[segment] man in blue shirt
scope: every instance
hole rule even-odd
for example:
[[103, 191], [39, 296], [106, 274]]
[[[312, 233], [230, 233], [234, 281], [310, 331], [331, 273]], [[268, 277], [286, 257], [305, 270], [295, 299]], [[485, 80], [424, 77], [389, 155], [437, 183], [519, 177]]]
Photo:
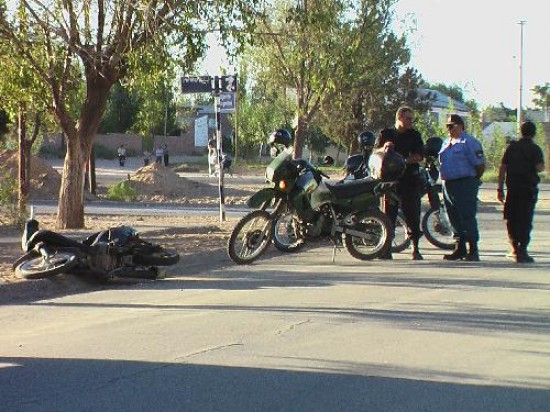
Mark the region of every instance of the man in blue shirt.
[[[466, 133], [463, 119], [458, 114], [451, 114], [448, 119], [446, 125], [450, 137], [444, 144], [440, 152], [439, 158], [441, 166], [440, 171], [443, 184], [443, 190], [445, 205], [456, 239], [455, 249], [452, 253], [444, 256], [445, 260], [456, 260], [463, 259], [469, 261], [479, 261], [478, 243], [479, 239], [479, 234], [476, 217], [477, 211], [477, 199], [481, 176], [485, 170], [485, 158], [481, 143], [472, 136]], [[466, 250], [466, 242], [469, 246], [469, 251]]]

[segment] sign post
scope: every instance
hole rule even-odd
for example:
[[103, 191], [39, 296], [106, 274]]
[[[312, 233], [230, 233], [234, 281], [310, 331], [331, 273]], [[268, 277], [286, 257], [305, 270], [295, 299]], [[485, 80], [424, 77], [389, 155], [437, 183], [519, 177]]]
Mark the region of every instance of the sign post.
[[184, 76], [181, 80], [181, 87], [182, 93], [188, 94], [197, 93], [212, 93], [215, 99], [216, 127], [216, 153], [218, 164], [218, 177], [220, 213], [220, 221], [226, 221], [225, 206], [224, 183], [224, 167], [225, 157], [223, 153], [223, 146], [221, 128], [221, 111], [230, 112], [235, 110], [236, 101], [237, 79], [237, 75], [230, 75], [228, 76], [215, 77], [207, 76]]

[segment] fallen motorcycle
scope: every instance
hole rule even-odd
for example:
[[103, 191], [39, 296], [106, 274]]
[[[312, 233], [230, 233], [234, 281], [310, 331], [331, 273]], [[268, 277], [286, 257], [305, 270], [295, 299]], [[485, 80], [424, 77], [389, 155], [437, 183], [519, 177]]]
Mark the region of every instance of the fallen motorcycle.
[[108, 280], [119, 277], [124, 278], [155, 279], [159, 276], [159, 266], [167, 266], [176, 264], [179, 260], [179, 254], [174, 250], [169, 250], [141, 239], [138, 233], [133, 227], [123, 226], [108, 229], [91, 235], [82, 241], [78, 241], [49, 230], [40, 230], [38, 221], [34, 220], [31, 213], [31, 217], [26, 223], [22, 238], [22, 246], [24, 253], [13, 265], [13, 269], [18, 276], [28, 279], [37, 279], [51, 277], [61, 273], [66, 273], [82, 275], [90, 275], [100, 280]]
[[[272, 241], [278, 249], [286, 251], [297, 251], [304, 245], [307, 239], [323, 237], [329, 237], [336, 247], [342, 243], [353, 258], [364, 260], [374, 259], [384, 254], [390, 246], [391, 221], [378, 209], [380, 196], [392, 189], [393, 183], [371, 178], [347, 183], [338, 182], [332, 185], [325, 180], [329, 177], [304, 159], [292, 159], [289, 133], [284, 130], [278, 130], [271, 135], [269, 141], [271, 145], [281, 145], [285, 148], [271, 161], [266, 170], [266, 181], [271, 185], [254, 194], [247, 202], [248, 207], [257, 209], [250, 212], [239, 221], [233, 230], [228, 243], [228, 254], [233, 261], [239, 264], [248, 264], [257, 259], [267, 248]], [[332, 160], [329, 156], [324, 163], [329, 166]], [[400, 174], [404, 170], [404, 162]]]

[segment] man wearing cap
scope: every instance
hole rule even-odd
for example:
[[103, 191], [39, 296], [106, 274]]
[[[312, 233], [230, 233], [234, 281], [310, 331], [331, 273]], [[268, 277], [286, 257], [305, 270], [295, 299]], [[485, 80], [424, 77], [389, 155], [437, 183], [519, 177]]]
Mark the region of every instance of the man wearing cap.
[[[469, 261], [479, 261], [478, 243], [479, 235], [476, 216], [477, 212], [477, 198], [481, 177], [485, 170], [485, 158], [481, 143], [472, 136], [466, 133], [463, 119], [458, 114], [451, 114], [448, 118], [446, 125], [449, 137], [444, 143], [439, 156], [441, 178], [443, 182], [443, 190], [445, 205], [456, 239], [456, 244], [453, 252], [444, 256], [444, 260], [456, 260], [463, 259]], [[468, 243], [469, 250], [465, 249]]]

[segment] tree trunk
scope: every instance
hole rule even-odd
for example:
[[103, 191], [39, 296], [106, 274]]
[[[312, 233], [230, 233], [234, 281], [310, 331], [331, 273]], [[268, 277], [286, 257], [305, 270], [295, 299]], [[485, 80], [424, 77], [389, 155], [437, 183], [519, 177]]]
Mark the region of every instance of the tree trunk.
[[[74, 128], [67, 127], [65, 131], [67, 143], [67, 152], [65, 157], [59, 199], [58, 212], [56, 222], [56, 229], [84, 228], [84, 193], [86, 170], [90, 157], [93, 141], [105, 109], [109, 91], [112, 86], [113, 81], [97, 72], [93, 75], [87, 72], [87, 95], [81, 111], [78, 123]], [[65, 124], [69, 124], [68, 120]]]
[[76, 136], [67, 136], [67, 152], [65, 157], [60, 190], [58, 210], [56, 225], [56, 229], [80, 228], [84, 227], [84, 206], [83, 202], [84, 196], [84, 180], [89, 151], [86, 146], [81, 145]]
[[26, 212], [26, 207], [28, 194], [27, 173], [27, 166], [26, 133], [26, 106], [22, 103], [19, 108], [18, 125], [19, 137], [19, 166], [18, 170], [19, 176], [18, 183], [18, 208], [20, 213], [22, 214]]
[[303, 145], [303, 137], [305, 133], [306, 129], [306, 121], [305, 116], [299, 115], [295, 131], [294, 142], [294, 159], [298, 159], [302, 157]]

